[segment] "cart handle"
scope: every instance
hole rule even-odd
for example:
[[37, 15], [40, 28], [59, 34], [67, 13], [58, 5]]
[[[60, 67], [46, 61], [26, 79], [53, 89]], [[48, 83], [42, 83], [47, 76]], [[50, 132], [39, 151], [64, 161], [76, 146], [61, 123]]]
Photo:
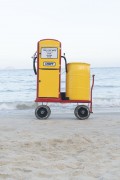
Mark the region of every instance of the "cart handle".
[[91, 90], [93, 90], [94, 85], [94, 81], [95, 77], [94, 79], [95, 75], [92, 75], [92, 83]]
[[91, 96], [90, 109], [90, 113], [94, 113], [92, 111], [92, 92], [94, 85], [94, 79], [95, 75], [92, 75], [92, 81], [91, 92]]

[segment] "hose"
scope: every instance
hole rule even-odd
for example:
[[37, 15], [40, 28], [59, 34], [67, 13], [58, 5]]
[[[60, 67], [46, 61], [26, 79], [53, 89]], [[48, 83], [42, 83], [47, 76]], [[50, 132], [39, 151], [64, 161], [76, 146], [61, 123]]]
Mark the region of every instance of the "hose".
[[65, 66], [66, 72], [67, 74], [67, 61], [65, 56], [61, 56], [61, 58], [64, 58], [65, 62]]

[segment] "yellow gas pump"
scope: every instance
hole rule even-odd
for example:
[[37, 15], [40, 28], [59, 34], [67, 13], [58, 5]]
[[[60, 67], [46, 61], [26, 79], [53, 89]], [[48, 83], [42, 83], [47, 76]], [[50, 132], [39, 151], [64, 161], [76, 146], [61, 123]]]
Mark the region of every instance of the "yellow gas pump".
[[[38, 106], [35, 111], [35, 114], [38, 119], [44, 119], [48, 118], [51, 112], [50, 108], [46, 105], [43, 105], [43, 103], [44, 102], [49, 103], [47, 102], [60, 103], [86, 103], [90, 104], [90, 107], [84, 105], [80, 105], [76, 107], [74, 112], [75, 116], [79, 119], [87, 119], [92, 111], [92, 91], [94, 83], [94, 75], [91, 90], [90, 87], [90, 65], [86, 63], [67, 63], [65, 56], [61, 56], [61, 42], [57, 40], [53, 39], [43, 39], [38, 42], [37, 48], [37, 52], [34, 54], [33, 59], [33, 67], [34, 71], [37, 76], [37, 93], [36, 102], [41, 102], [42, 104], [42, 105]], [[62, 57], [65, 61], [66, 77], [66, 92], [60, 92], [61, 80], [61, 61]], [[37, 71], [35, 63], [37, 59]]]
[[61, 44], [59, 41], [55, 40], [42, 40], [38, 42], [38, 97], [44, 97], [55, 98], [59, 98], [60, 94], [59, 92], [60, 86], [60, 72], [61, 50]]

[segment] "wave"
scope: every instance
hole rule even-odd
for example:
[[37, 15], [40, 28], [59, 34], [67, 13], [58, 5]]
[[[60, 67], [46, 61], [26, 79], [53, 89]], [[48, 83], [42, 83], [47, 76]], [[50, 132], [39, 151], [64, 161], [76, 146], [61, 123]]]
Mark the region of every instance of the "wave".
[[118, 85], [95, 85], [95, 88], [120, 88], [120, 86]]
[[[26, 110], [35, 109], [37, 105], [35, 102], [31, 101], [29, 102], [0, 102], [0, 110]], [[93, 101], [93, 107], [96, 108], [120, 108], [120, 99], [104, 98], [94, 98]], [[62, 110], [62, 111], [66, 109], [66, 110], [70, 110], [74, 108], [74, 106], [75, 108], [77, 103], [72, 103], [74, 104], [69, 103], [65, 104], [55, 103], [48, 103], [48, 106], [49, 106], [54, 110]], [[43, 103], [46, 104], [47, 104], [47, 103]], [[40, 102], [39, 104], [41, 104]]]
[[103, 107], [108, 108], [112, 108], [110, 107], [115, 108], [120, 108], [120, 99], [114, 98], [94, 98], [93, 101], [93, 106], [96, 107], [101, 107], [101, 108]]
[[0, 103], [0, 110], [21, 110], [34, 109], [36, 107], [36, 103], [34, 102], [2, 102], [4, 103]]

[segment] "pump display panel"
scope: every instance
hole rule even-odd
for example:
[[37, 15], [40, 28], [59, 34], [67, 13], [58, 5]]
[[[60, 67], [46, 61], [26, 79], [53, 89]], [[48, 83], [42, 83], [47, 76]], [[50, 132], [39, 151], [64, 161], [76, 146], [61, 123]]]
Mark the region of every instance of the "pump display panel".
[[48, 48], [44, 47], [42, 48], [41, 49], [41, 58], [44, 59], [57, 59], [58, 57], [58, 48], [50, 47], [46, 47]]

